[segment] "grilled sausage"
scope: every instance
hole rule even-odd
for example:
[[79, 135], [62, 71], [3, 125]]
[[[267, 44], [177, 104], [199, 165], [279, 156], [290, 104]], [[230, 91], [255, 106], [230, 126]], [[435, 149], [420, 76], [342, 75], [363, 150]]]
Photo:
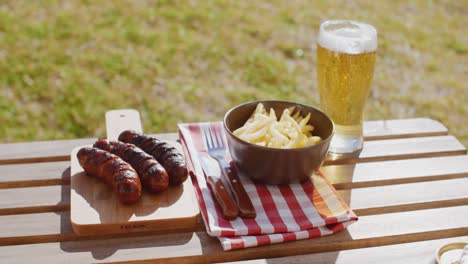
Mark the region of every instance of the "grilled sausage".
[[88, 175], [96, 177], [108, 185], [115, 191], [120, 202], [125, 204], [129, 204], [137, 202], [141, 195], [141, 183], [136, 171], [126, 162], [117, 156], [106, 151], [96, 148], [86, 147], [79, 150], [77, 154], [78, 161]]
[[120, 141], [133, 144], [144, 150], [147, 153], [151, 155], [159, 161], [167, 171], [169, 175], [169, 180], [170, 184], [175, 185], [181, 184], [187, 179], [188, 175], [188, 171], [186, 165], [185, 160], [182, 154], [174, 147], [169, 144], [158, 139], [135, 132], [136, 131], [127, 130], [122, 132], [119, 136]]
[[137, 171], [143, 186], [149, 190], [155, 192], [161, 192], [167, 189], [169, 184], [169, 176], [164, 168], [155, 158], [143, 151], [143, 150], [132, 144], [125, 143], [118, 141], [111, 141], [104, 139], [100, 139], [95, 142], [94, 147], [110, 152], [118, 156], [128, 163]]

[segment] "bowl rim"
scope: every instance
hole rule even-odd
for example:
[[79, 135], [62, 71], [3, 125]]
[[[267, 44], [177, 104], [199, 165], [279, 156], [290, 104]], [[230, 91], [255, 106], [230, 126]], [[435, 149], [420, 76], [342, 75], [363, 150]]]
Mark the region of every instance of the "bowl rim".
[[[335, 125], [332, 119], [326, 114], [322, 111], [317, 108], [303, 104], [291, 101], [281, 100], [254, 100], [237, 105], [228, 110], [224, 116], [223, 120], [223, 124], [224, 130], [228, 133], [234, 138], [244, 144], [255, 147], [261, 149], [272, 151], [285, 151], [289, 152], [300, 151], [311, 148], [315, 148], [327, 143], [331, 140], [335, 132]], [[325, 116], [331, 123], [332, 127], [332, 131], [328, 137], [320, 142], [316, 144], [308, 146], [297, 148], [279, 148], [267, 147], [254, 144], [244, 140], [234, 135], [232, 131], [227, 127], [226, 122], [227, 117], [234, 111], [239, 108], [243, 107], [247, 105], [253, 104], [264, 103], [262, 102], [277, 103], [284, 103], [298, 105], [305, 108], [311, 108], [315, 110]]]

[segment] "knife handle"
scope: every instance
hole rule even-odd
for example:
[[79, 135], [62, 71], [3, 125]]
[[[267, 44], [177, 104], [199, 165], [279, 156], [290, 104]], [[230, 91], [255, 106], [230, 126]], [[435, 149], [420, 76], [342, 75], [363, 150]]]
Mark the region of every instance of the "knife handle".
[[227, 220], [233, 220], [237, 217], [239, 212], [235, 203], [229, 194], [222, 180], [211, 176], [207, 176], [207, 182], [211, 188], [218, 203], [222, 210], [223, 218]]
[[224, 167], [223, 172], [224, 175], [227, 180], [230, 187], [232, 191], [236, 201], [239, 208], [239, 213], [241, 217], [246, 218], [256, 218], [256, 212], [254, 207], [240, 180], [237, 173], [233, 172], [230, 166]]

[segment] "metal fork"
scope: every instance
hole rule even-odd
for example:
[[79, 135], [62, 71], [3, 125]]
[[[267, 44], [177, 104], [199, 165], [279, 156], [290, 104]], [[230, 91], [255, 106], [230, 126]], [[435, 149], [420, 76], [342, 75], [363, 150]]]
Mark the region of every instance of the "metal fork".
[[232, 171], [231, 167], [226, 158], [227, 149], [224, 141], [222, 135], [219, 130], [219, 126], [211, 126], [202, 126], [202, 131], [209, 155], [217, 161], [221, 169], [223, 175], [227, 181], [231, 189], [238, 206], [240, 216], [246, 218], [256, 218], [256, 213], [252, 203], [241, 182], [237, 174]]

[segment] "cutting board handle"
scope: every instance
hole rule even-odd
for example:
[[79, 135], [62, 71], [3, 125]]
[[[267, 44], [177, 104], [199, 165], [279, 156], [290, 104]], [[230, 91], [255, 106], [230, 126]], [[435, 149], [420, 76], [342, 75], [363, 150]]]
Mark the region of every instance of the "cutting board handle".
[[112, 140], [117, 140], [120, 133], [126, 130], [133, 130], [140, 133], [143, 133], [139, 112], [134, 109], [119, 109], [117, 110], [113, 110], [106, 112], [105, 117], [106, 121], [107, 139]]

